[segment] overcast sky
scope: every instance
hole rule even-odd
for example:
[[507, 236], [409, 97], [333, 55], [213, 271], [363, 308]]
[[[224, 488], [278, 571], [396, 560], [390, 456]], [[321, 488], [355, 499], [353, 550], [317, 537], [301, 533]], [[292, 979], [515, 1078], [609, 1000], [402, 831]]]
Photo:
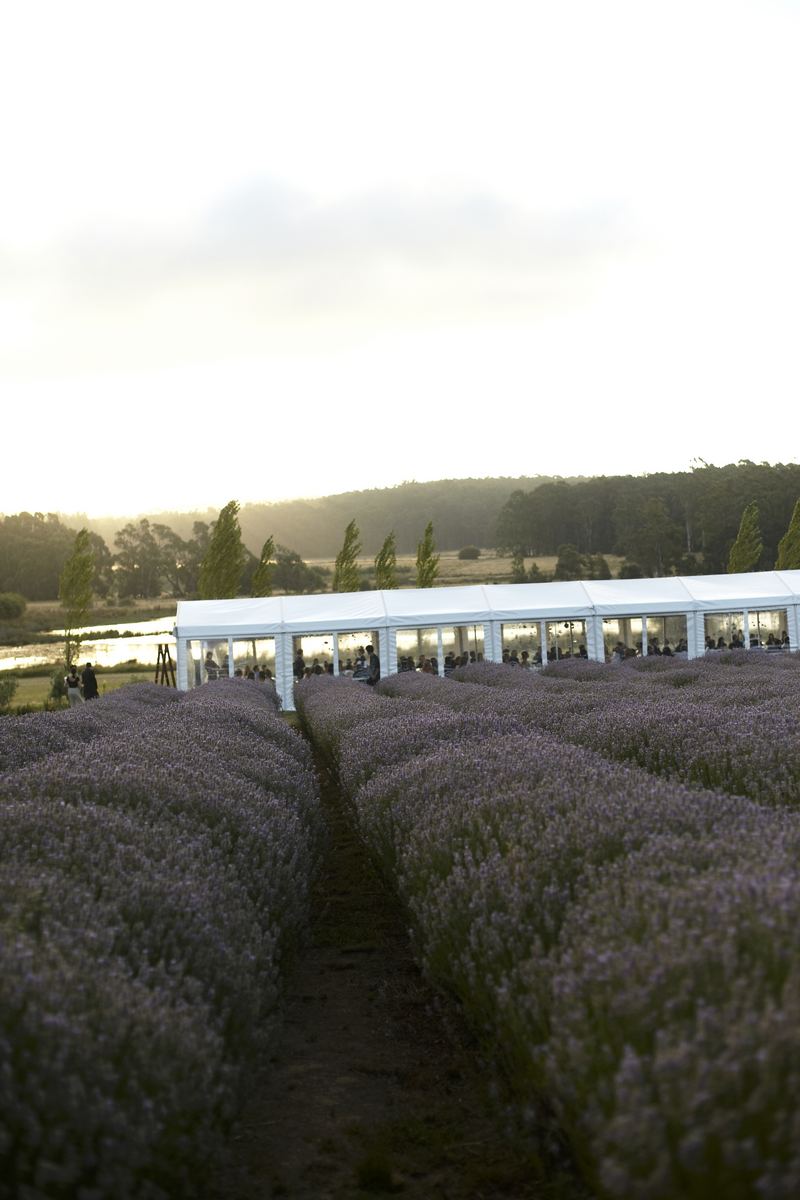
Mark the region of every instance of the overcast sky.
[[0, 21], [0, 391], [3, 404], [0, 512], [31, 510], [124, 514], [313, 495], [441, 477], [593, 474], [686, 469], [692, 461], [797, 461], [800, 454], [800, 155], [800, 4], [709, 2], [385, 2], [95, 3], [5, 5]]

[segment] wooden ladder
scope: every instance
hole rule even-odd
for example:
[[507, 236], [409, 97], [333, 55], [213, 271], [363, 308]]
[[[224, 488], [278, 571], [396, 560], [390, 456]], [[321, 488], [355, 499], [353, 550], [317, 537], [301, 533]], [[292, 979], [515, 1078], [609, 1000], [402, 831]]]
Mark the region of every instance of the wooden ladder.
[[154, 682], [161, 685], [176, 687], [175, 667], [171, 658], [169, 646], [166, 644], [159, 644], [158, 651]]

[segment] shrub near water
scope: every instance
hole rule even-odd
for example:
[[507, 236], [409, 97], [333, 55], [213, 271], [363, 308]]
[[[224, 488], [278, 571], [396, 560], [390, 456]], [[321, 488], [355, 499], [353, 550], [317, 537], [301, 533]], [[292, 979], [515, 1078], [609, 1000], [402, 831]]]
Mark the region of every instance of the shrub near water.
[[0, 935], [3, 947], [0, 1005], [0, 1197], [168, 1198], [197, 1194], [202, 1171], [235, 1109], [248, 1063], [273, 1029], [283, 959], [303, 927], [318, 838], [318, 808], [308, 749], [277, 716], [273, 699], [255, 685], [225, 679], [185, 696], [139, 684], [74, 712], [51, 716], [62, 748], [42, 759], [31, 753], [31, 721], [14, 744], [4, 746], [17, 768], [0, 777]]
[[[383, 750], [370, 744], [371, 731], [388, 737], [380, 696], [357, 700], [363, 723], [355, 721], [348, 684], [309, 689], [298, 699], [311, 730], [319, 718], [331, 740], [334, 706], [345, 716], [336, 749], [340, 766], [372, 759], [376, 767], [362, 786], [363, 774], [342, 772], [365, 838], [393, 877], [415, 923], [421, 954], [428, 970], [453, 990], [506, 1062], [523, 1116], [539, 1095], [548, 1096], [590, 1184], [610, 1200], [673, 1200], [677, 1197], [789, 1200], [800, 1193], [798, 1106], [800, 1084], [800, 889], [796, 864], [800, 841], [799, 816], [722, 794], [691, 790], [540, 733], [495, 736], [492, 700], [499, 691], [411, 675], [380, 684], [404, 700], [392, 739], [392, 766], [376, 768]], [[443, 704], [457, 703], [460, 687], [474, 715], [483, 704], [487, 739], [474, 729], [470, 739], [444, 747], [436, 730]], [[409, 725], [411, 754], [403, 761], [404, 731], [416, 691], [422, 719], [430, 712], [432, 753], [424, 753], [419, 724]]]

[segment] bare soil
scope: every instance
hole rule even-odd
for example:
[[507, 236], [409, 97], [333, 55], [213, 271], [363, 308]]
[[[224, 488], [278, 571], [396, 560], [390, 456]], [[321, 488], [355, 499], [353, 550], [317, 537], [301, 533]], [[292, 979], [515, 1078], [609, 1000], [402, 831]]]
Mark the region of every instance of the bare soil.
[[282, 1034], [274, 1058], [263, 1067], [230, 1145], [230, 1157], [212, 1187], [214, 1200], [269, 1200], [278, 1196], [312, 1200], [347, 1200], [392, 1193], [414, 1200], [586, 1199], [567, 1162], [548, 1151], [547, 1160], [531, 1136], [524, 1139], [508, 1120], [502, 1080], [496, 1077], [452, 999], [437, 992], [421, 975], [413, 959], [401, 909], [372, 866], [351, 825], [333, 782], [323, 774], [323, 801], [330, 828], [329, 854], [316, 891], [310, 943], [296, 964], [290, 982]]

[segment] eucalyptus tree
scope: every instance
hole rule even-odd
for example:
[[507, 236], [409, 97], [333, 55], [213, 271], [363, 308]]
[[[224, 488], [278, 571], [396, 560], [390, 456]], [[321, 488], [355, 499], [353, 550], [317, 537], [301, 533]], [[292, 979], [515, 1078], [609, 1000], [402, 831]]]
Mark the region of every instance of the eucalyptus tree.
[[114, 541], [117, 552], [115, 556], [116, 567], [115, 578], [121, 596], [133, 596], [148, 597], [160, 594], [163, 563], [163, 551], [148, 519], [143, 517], [138, 523], [130, 522], [117, 532]]

